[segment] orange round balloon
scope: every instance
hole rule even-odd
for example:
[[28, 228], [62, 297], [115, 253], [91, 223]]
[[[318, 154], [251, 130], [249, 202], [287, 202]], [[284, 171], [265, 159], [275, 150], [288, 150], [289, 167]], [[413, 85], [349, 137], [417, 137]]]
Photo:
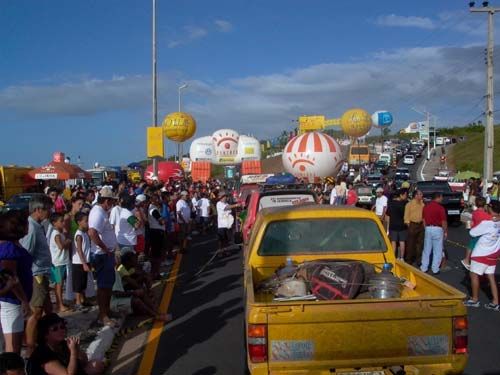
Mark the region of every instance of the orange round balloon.
[[196, 130], [196, 121], [190, 114], [182, 112], [174, 112], [167, 115], [164, 119], [162, 125], [166, 138], [176, 142], [183, 142], [191, 138], [195, 134]]
[[360, 137], [368, 133], [372, 125], [372, 119], [370, 114], [364, 110], [359, 108], [355, 108], [347, 111], [342, 115], [341, 122], [341, 126], [344, 133], [349, 136], [354, 137]]

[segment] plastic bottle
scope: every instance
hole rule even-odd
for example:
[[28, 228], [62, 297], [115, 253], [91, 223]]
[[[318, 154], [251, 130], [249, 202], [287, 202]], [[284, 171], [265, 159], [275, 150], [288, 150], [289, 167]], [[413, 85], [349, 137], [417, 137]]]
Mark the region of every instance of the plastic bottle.
[[292, 258], [288, 257], [286, 259], [285, 267], [280, 270], [279, 272], [280, 276], [286, 276], [290, 275], [294, 273], [297, 267], [293, 264], [293, 262]]

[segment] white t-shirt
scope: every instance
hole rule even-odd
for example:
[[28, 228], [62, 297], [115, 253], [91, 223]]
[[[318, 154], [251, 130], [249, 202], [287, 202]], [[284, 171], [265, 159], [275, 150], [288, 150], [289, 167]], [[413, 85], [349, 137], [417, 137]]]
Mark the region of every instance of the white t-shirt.
[[183, 199], [179, 199], [176, 204], [176, 210], [178, 218], [180, 213], [185, 221], [178, 220], [179, 223], [186, 222], [188, 224], [191, 218], [191, 208], [190, 208], [188, 203]]
[[200, 200], [195, 197], [194, 196], [191, 200], [192, 206], [193, 211], [198, 215], [200, 214], [199, 209], [199, 205], [198, 203], [199, 201]]
[[480, 236], [474, 248], [472, 253], [472, 257], [485, 256], [493, 254], [500, 250], [500, 222], [495, 222], [491, 220], [485, 220], [470, 230], [469, 234], [474, 237]]
[[[101, 239], [109, 250], [114, 250], [117, 244], [116, 237], [113, 227], [110, 223], [108, 213], [99, 205], [95, 205], [92, 209], [89, 214], [89, 227], [97, 231]], [[91, 252], [95, 254], [108, 254], [104, 251], [92, 241], [91, 244]]]
[[82, 250], [84, 257], [85, 263], [89, 263], [91, 242], [87, 232], [84, 232], [79, 229], [75, 232], [75, 235], [73, 243], [73, 250], [72, 263], [75, 264], [83, 264], [79, 255], [76, 249], [77, 249], [77, 244], [76, 237], [81, 235], [82, 239]]
[[228, 209], [226, 212], [226, 208], [228, 205], [228, 203], [220, 201], [216, 204], [218, 223], [218, 228], [230, 228], [231, 226], [232, 225], [228, 225], [227, 218], [228, 213], [230, 216], [230, 212]]
[[209, 217], [210, 201], [206, 198], [202, 198], [198, 201], [198, 205], [200, 209], [200, 213], [201, 217]]
[[165, 230], [165, 228], [153, 215], [153, 213], [156, 209], [161, 216], [161, 209], [156, 206], [152, 204], [151, 203], [148, 209], [148, 220], [150, 228], [151, 229], [161, 230]]
[[114, 227], [116, 237], [117, 236], [120, 229], [120, 213], [122, 209], [123, 208], [117, 205], [111, 209], [109, 216], [109, 220], [110, 224]]
[[337, 192], [335, 188], [334, 187], [331, 191], [330, 196], [330, 205], [334, 205], [335, 204], [335, 200], [337, 196]]
[[58, 266], [63, 266], [69, 264], [69, 251], [66, 249], [60, 250], [55, 240], [56, 235], [60, 235], [60, 240], [64, 245], [65, 238], [64, 234], [60, 233], [57, 229], [53, 228], [50, 235], [50, 240], [49, 244], [52, 260], [52, 264], [57, 267]]
[[380, 196], [382, 197], [377, 197], [376, 201], [375, 202], [375, 211], [376, 215], [380, 216], [383, 215], [384, 211], [384, 207], [387, 207], [388, 202], [388, 198], [384, 195]]
[[[131, 211], [126, 208], [121, 208], [119, 216], [119, 229], [117, 233], [117, 242], [121, 245], [135, 246], [137, 243], [137, 234], [135, 228], [127, 221], [131, 216], [135, 217]], [[116, 232], [116, 225], [115, 230]]]

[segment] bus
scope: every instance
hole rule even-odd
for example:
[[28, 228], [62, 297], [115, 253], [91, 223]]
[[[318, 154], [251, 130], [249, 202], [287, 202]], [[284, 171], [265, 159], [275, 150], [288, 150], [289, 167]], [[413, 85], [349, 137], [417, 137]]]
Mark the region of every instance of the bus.
[[349, 154], [348, 161], [349, 165], [355, 166], [359, 166], [365, 164], [369, 164], [370, 160], [370, 154], [369, 147], [366, 145], [351, 145], [349, 149]]

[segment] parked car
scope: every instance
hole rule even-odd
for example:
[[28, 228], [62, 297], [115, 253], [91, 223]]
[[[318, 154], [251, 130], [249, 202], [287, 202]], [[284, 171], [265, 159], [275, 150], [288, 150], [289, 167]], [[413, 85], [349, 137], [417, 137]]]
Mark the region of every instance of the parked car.
[[460, 222], [460, 216], [464, 208], [464, 202], [463, 193], [453, 191], [448, 182], [444, 181], [435, 180], [433, 181], [420, 181], [416, 183], [415, 188], [423, 192], [424, 198], [424, 202], [429, 202], [432, 198], [432, 194], [435, 192], [439, 192], [443, 194], [443, 200], [441, 204], [443, 205], [447, 213], [448, 220], [451, 221]]
[[382, 178], [383, 180], [383, 175], [380, 173], [374, 173], [372, 174], [368, 174], [365, 179], [365, 183], [368, 185], [373, 187], [374, 188], [382, 184], [383, 183]]
[[248, 241], [253, 226], [258, 212], [264, 208], [272, 207], [295, 206], [307, 203], [316, 203], [316, 194], [310, 190], [304, 188], [292, 189], [288, 188], [280, 189], [273, 186], [263, 186], [258, 191], [253, 191], [249, 197], [247, 207], [246, 205], [247, 212], [245, 220], [243, 224], [242, 233], [244, 244]]
[[366, 208], [370, 209], [373, 205], [374, 204], [375, 198], [373, 191], [373, 187], [368, 185], [362, 184], [358, 184], [354, 186], [354, 188], [358, 197], [358, 201], [356, 205], [359, 207]]
[[404, 156], [403, 160], [403, 164], [408, 165], [414, 165], [415, 163], [416, 158], [415, 157], [413, 154], [408, 154]]
[[1, 212], [6, 212], [12, 210], [21, 210], [27, 213], [29, 210], [29, 202], [36, 196], [40, 196], [45, 195], [40, 193], [20, 193], [14, 195], [9, 199], [5, 205], [0, 207]]

